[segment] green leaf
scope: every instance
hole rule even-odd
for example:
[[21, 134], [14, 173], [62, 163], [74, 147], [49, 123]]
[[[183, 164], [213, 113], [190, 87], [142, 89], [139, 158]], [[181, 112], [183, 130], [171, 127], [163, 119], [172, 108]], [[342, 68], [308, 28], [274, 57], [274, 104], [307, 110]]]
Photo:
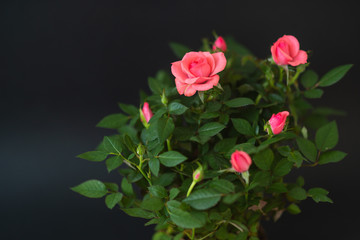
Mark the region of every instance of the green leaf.
[[170, 219], [178, 226], [186, 229], [199, 228], [203, 227], [206, 223], [207, 218], [207, 214], [205, 212], [191, 211], [186, 211], [181, 208], [181, 203], [175, 200], [172, 200], [167, 202], [168, 210], [169, 208]]
[[295, 215], [301, 213], [301, 209], [295, 204], [294, 203], [290, 204], [287, 208], [287, 211], [291, 214]]
[[116, 193], [112, 193], [106, 196], [105, 201], [106, 206], [110, 209], [113, 209], [114, 208], [116, 204], [120, 202], [123, 196], [123, 194], [118, 192]]
[[130, 196], [131, 197], [135, 195], [134, 192], [131, 182], [130, 184], [126, 178], [123, 178], [121, 184], [121, 188], [123, 192], [126, 196]]
[[159, 159], [155, 158], [151, 158], [149, 161], [149, 167], [152, 173], [156, 176], [158, 176], [159, 171], [160, 167], [160, 164]]
[[211, 137], [215, 135], [221, 131], [225, 128], [225, 125], [222, 124], [217, 122], [210, 122], [205, 124], [201, 127], [199, 128], [198, 132], [200, 137], [206, 136]]
[[299, 151], [294, 151], [289, 154], [288, 159], [289, 161], [294, 163], [297, 168], [301, 167], [301, 166], [303, 162], [304, 158]]
[[122, 146], [119, 138], [116, 136], [111, 137], [105, 136], [103, 140], [103, 146], [105, 150], [109, 153], [116, 153], [120, 154], [122, 151]]
[[109, 157], [106, 161], [106, 165], [108, 172], [110, 172], [115, 169], [119, 167], [123, 162], [123, 161], [120, 156], [111, 156], [113, 157]]
[[339, 151], [328, 151], [323, 153], [320, 155], [319, 162], [317, 162], [321, 165], [329, 163], [333, 163], [338, 162], [345, 158], [347, 154], [348, 153], [346, 153]]
[[221, 198], [221, 194], [217, 191], [213, 189], [202, 189], [195, 191], [192, 193], [186, 198], [182, 201], [188, 204], [194, 208], [198, 210], [204, 210], [210, 208], [214, 206], [219, 202]]
[[236, 137], [234, 138], [226, 138], [219, 141], [215, 144], [214, 149], [215, 152], [224, 153], [226, 153], [231, 150], [234, 145], [236, 144], [237, 139]]
[[187, 158], [187, 157], [176, 151], [170, 151], [163, 153], [159, 155], [160, 163], [167, 167], [172, 167], [176, 166], [181, 163], [188, 159]]
[[151, 219], [151, 218], [155, 217], [154, 213], [150, 212], [140, 208], [128, 208], [126, 209], [122, 209], [125, 213], [129, 215], [129, 216], [142, 218], [147, 219]]
[[184, 112], [189, 108], [180, 103], [176, 102], [171, 102], [168, 107], [168, 110], [170, 114], [180, 115], [184, 113]]
[[136, 153], [136, 149], [137, 147], [133, 141], [129, 136], [130, 135], [125, 134], [123, 138], [124, 140], [124, 142], [128, 149], [132, 152]]
[[160, 140], [161, 144], [162, 142], [166, 142], [164, 141], [169, 138], [173, 131], [175, 127], [174, 123], [172, 118], [160, 118], [156, 123], [157, 135]]
[[79, 158], [91, 161], [98, 162], [103, 161], [108, 155], [108, 153], [100, 151], [90, 151], [81, 154], [77, 156]]
[[274, 176], [279, 177], [287, 175], [291, 170], [293, 165], [294, 164], [286, 159], [281, 159], [276, 165], [273, 172]]
[[162, 174], [157, 178], [155, 178], [153, 184], [156, 185], [160, 185], [165, 187], [171, 184], [175, 179], [177, 175], [178, 174], [169, 172], [167, 173]]
[[129, 119], [129, 117], [122, 114], [112, 114], [103, 118], [96, 126], [99, 127], [112, 129], [116, 129], [126, 124]]
[[256, 173], [254, 177], [250, 182], [250, 184], [248, 190], [252, 189], [256, 187], [264, 187], [269, 185], [271, 179], [271, 175], [270, 172], [266, 171], [260, 171]]
[[324, 92], [322, 89], [312, 89], [305, 91], [304, 94], [305, 97], [311, 99], [321, 98]]
[[165, 188], [163, 186], [159, 185], [154, 185], [149, 187], [148, 188], [150, 193], [154, 196], [159, 198], [163, 198], [167, 197], [167, 192]]
[[333, 203], [333, 201], [327, 196], [329, 192], [326, 190], [322, 188], [310, 188], [308, 192], [309, 196], [312, 197], [313, 200], [318, 203], [319, 202], [326, 202]]
[[317, 157], [317, 154], [318, 152], [314, 143], [313, 142], [309, 140], [304, 138], [298, 137], [296, 140], [298, 146], [302, 154], [308, 159], [313, 162], [315, 162]]
[[171, 200], [175, 199], [180, 192], [181, 191], [177, 188], [172, 188], [170, 191], [169, 196], [170, 200]]
[[157, 211], [161, 210], [164, 206], [164, 205], [163, 201], [159, 198], [155, 197], [150, 197], [148, 198], [143, 200], [141, 204], [141, 208], [145, 209], [146, 210], [153, 211]]
[[236, 108], [254, 104], [253, 100], [249, 98], [243, 98], [239, 97], [241, 98], [236, 98], [226, 101], [225, 104], [226, 105], [231, 108]]
[[245, 135], [252, 136], [254, 135], [254, 131], [250, 124], [247, 120], [239, 118], [233, 118], [231, 119], [236, 130], [240, 133]]
[[303, 188], [299, 187], [295, 187], [291, 189], [288, 193], [289, 196], [296, 200], [305, 200], [307, 198], [307, 194], [305, 190]]
[[107, 189], [114, 192], [118, 192], [119, 190], [119, 188], [117, 184], [115, 183], [108, 182], [104, 182], [105, 185]]
[[107, 191], [105, 184], [98, 180], [88, 180], [70, 189], [86, 197], [93, 198], [100, 198], [106, 195]]
[[306, 88], [310, 88], [315, 85], [318, 80], [318, 76], [316, 72], [312, 70], [306, 70], [302, 75], [300, 79], [301, 84]]
[[160, 81], [158, 81], [158, 79], [151, 77], [149, 77], [148, 80], [148, 85], [150, 89], [154, 94], [161, 95], [163, 91], [164, 88], [163, 87]]
[[338, 132], [337, 125], [335, 121], [333, 121], [318, 129], [315, 136], [315, 141], [317, 148], [321, 151], [325, 151], [331, 149], [337, 145], [338, 141]]
[[274, 159], [274, 155], [271, 149], [269, 148], [266, 149], [256, 154], [253, 158], [253, 160], [257, 167], [263, 170], [270, 170], [272, 163]]
[[252, 55], [252, 54], [249, 49], [248, 49], [243, 45], [237, 42], [233, 37], [229, 36], [228, 35], [225, 39], [227, 46], [230, 51], [232, 51], [236, 52], [239, 56]]
[[128, 104], [118, 103], [119, 108], [125, 113], [129, 114], [131, 116], [138, 116], [139, 114], [139, 109], [132, 105]]
[[185, 54], [191, 51], [191, 49], [184, 45], [179, 43], [173, 42], [171, 42], [169, 43], [170, 47], [175, 55], [177, 57], [181, 59], [183, 58]]
[[212, 180], [209, 185], [209, 187], [215, 190], [220, 193], [225, 194], [232, 193], [230, 192], [235, 192], [235, 185], [231, 182], [227, 180], [223, 179], [215, 179], [217, 180]]
[[354, 64], [346, 64], [348, 65], [343, 65], [335, 68], [326, 73], [320, 80], [318, 84], [322, 87], [326, 87], [334, 84], [343, 78], [344, 76], [350, 69], [353, 65]]
[[172, 240], [172, 237], [163, 232], [156, 232], [153, 236], [151, 240]]
[[270, 186], [268, 190], [270, 191], [268, 192], [275, 193], [286, 193], [287, 191], [287, 189], [284, 183], [280, 182], [276, 183], [274, 183]]

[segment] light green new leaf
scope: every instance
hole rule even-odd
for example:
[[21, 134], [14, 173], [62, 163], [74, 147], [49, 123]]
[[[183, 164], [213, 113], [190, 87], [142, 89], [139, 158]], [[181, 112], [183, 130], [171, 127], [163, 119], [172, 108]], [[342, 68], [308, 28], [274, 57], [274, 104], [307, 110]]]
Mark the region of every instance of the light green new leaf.
[[244, 98], [240, 97], [241, 98], [236, 98], [226, 101], [225, 104], [226, 105], [229, 107], [233, 108], [244, 107], [242, 106], [253, 105], [254, 103], [254, 101], [252, 99], [248, 98]]
[[223, 124], [216, 122], [205, 123], [202, 127], [199, 128], [198, 132], [200, 137], [211, 137], [215, 135], [221, 131], [225, 128], [225, 124], [224, 126]]
[[326, 73], [320, 80], [318, 84], [322, 87], [326, 87], [334, 84], [343, 78], [344, 76], [350, 69], [353, 65], [354, 64], [346, 64], [348, 65], [343, 65], [335, 68]]
[[294, 203], [290, 204], [287, 208], [287, 211], [291, 214], [295, 215], [301, 213], [301, 209], [295, 204]]
[[103, 118], [96, 126], [99, 127], [112, 129], [116, 129], [126, 124], [129, 119], [129, 117], [122, 114], [112, 114]]
[[106, 195], [107, 191], [105, 184], [98, 180], [88, 180], [70, 189], [86, 197], [93, 198], [100, 198]]
[[329, 163], [333, 163], [338, 162], [345, 158], [347, 154], [348, 153], [346, 153], [339, 151], [328, 151], [321, 154], [319, 160], [319, 164], [321, 165]]
[[317, 148], [321, 151], [325, 151], [331, 149], [337, 145], [338, 141], [338, 130], [337, 125], [335, 121], [333, 121], [318, 129], [315, 136], [315, 141]]
[[167, 167], [173, 167], [187, 160], [187, 157], [176, 151], [169, 151], [164, 153], [163, 153], [159, 155], [159, 159], [161, 163], [162, 164]]
[[118, 192], [116, 193], [112, 193], [106, 196], [105, 201], [106, 206], [110, 209], [113, 209], [114, 208], [116, 204], [120, 202], [123, 196], [123, 194]]
[[98, 162], [103, 161], [108, 155], [108, 153], [100, 151], [90, 151], [83, 153], [77, 156], [79, 158], [91, 161]]
[[182, 201], [188, 204], [194, 208], [198, 210], [204, 210], [210, 208], [214, 206], [220, 201], [221, 197], [221, 193], [215, 190], [210, 188], [211, 189], [202, 189], [195, 191], [192, 193], [186, 198]]

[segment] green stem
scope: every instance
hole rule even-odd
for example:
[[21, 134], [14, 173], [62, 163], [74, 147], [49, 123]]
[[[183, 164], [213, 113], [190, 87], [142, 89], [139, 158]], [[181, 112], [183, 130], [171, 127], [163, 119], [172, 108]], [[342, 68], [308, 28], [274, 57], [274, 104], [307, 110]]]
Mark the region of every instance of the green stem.
[[193, 181], [189, 188], [187, 194], [187, 198], [189, 196], [193, 189], [196, 184], [196, 181]]
[[148, 182], [151, 187], [152, 185], [152, 184], [150, 180], [147, 176], [142, 169], [143, 161], [144, 163], [143, 158], [143, 156], [141, 155], [139, 156], [140, 164], [135, 166], [137, 167], [137, 168], [143, 176]]
[[169, 137], [167, 140], [166, 139], [168, 151], [172, 151], [171, 142]]
[[194, 240], [195, 238], [195, 228], [192, 228], [192, 235], [191, 239]]

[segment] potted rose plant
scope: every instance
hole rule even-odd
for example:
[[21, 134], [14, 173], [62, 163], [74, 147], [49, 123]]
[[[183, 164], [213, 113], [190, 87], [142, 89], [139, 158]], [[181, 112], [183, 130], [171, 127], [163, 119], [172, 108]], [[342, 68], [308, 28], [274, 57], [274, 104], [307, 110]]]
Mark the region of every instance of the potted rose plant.
[[338, 82], [353, 65], [340, 66], [319, 77], [315, 71], [309, 68], [308, 53], [300, 48], [299, 42], [294, 36], [284, 35], [271, 46], [268, 59], [258, 59], [247, 49], [232, 38], [217, 37], [212, 45], [207, 39], [199, 51], [191, 51], [187, 47], [177, 43], [170, 44], [175, 54], [181, 60], [171, 63], [171, 71], [159, 71], [156, 76], [149, 78], [150, 96], [141, 91], [141, 107], [119, 103], [121, 112], [106, 116], [96, 126], [115, 130], [113, 135], [104, 137], [95, 150], [80, 154], [79, 158], [97, 162], [104, 162], [109, 172], [116, 171], [122, 176], [116, 184], [93, 179], [74, 186], [72, 190], [90, 198], [104, 198], [107, 208], [123, 211], [131, 216], [148, 219], [146, 225], [155, 225], [154, 240], [167, 239], [226, 239], [247, 240], [266, 239], [260, 221], [279, 219], [284, 212], [300, 214], [299, 202], [311, 197], [316, 202], [332, 202], [326, 189], [315, 186], [305, 186], [304, 178], [299, 175], [295, 182], [289, 182], [285, 177], [291, 172], [303, 167], [311, 167], [338, 162], [347, 154], [334, 149], [338, 142], [338, 129], [335, 121], [329, 121], [329, 116], [337, 112], [328, 107], [314, 108], [309, 100], [322, 97], [324, 88]]

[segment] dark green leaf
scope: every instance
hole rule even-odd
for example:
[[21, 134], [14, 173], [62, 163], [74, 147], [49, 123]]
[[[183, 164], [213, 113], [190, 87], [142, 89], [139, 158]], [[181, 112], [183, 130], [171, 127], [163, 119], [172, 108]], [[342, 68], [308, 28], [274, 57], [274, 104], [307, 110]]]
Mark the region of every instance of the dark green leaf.
[[241, 98], [236, 98], [226, 101], [225, 104], [226, 105], [229, 107], [233, 108], [244, 107], [242, 106], [252, 105], [254, 104], [253, 100], [249, 98], [243, 98], [239, 97]]
[[128, 149], [132, 152], [136, 153], [136, 149], [137, 147], [133, 141], [129, 136], [130, 135], [125, 134], [124, 137], [124, 142]]
[[276, 165], [273, 172], [274, 176], [280, 177], [283, 176], [287, 175], [290, 172], [293, 165], [294, 164], [286, 159], [281, 159]]
[[129, 114], [131, 116], [138, 116], [139, 114], [139, 109], [132, 105], [128, 104], [126, 104], [118, 103], [118, 105], [123, 112]]
[[256, 154], [253, 158], [253, 160], [257, 167], [263, 170], [270, 170], [272, 163], [274, 159], [274, 155], [271, 149], [269, 148], [266, 149]]
[[128, 208], [126, 209], [122, 209], [125, 213], [129, 215], [129, 216], [142, 218], [147, 219], [151, 219], [151, 218], [155, 217], [154, 213], [150, 212], [140, 208]]
[[167, 151], [169, 152], [162, 153], [159, 157], [161, 164], [162, 164], [167, 167], [173, 167], [187, 160], [187, 157], [176, 151]]
[[324, 87], [329, 86], [334, 84], [343, 78], [344, 76], [353, 65], [354, 64], [346, 64], [348, 65], [343, 65], [335, 68], [326, 73], [320, 80], [319, 82], [319, 86]]
[[148, 198], [143, 200], [141, 204], [141, 208], [145, 209], [146, 210], [153, 211], [157, 211], [161, 210], [164, 206], [164, 205], [163, 201], [159, 198], [155, 197], [150, 197]]
[[155, 185], [160, 185], [165, 187], [171, 184], [175, 179], [177, 175], [175, 174], [177, 173], [163, 173], [165, 174], [161, 174], [157, 179], [156, 177], [153, 183]]
[[88, 180], [70, 189], [86, 197], [93, 198], [100, 198], [106, 195], [107, 191], [105, 184], [98, 180]]
[[184, 45], [179, 43], [173, 42], [171, 42], [169, 43], [170, 47], [175, 55], [177, 57], [181, 59], [183, 58], [185, 54], [191, 51], [191, 49]]
[[225, 194], [232, 192], [235, 192], [235, 185], [231, 182], [227, 180], [223, 179], [215, 179], [217, 180], [212, 180], [209, 185], [209, 187], [215, 190], [220, 193]]
[[234, 138], [226, 138], [221, 140], [215, 144], [214, 149], [215, 152], [223, 153], [227, 153], [228, 151], [232, 149], [232, 148], [236, 143], [237, 139], [236, 137]]
[[300, 80], [302, 85], [306, 88], [310, 88], [315, 85], [315, 84], [318, 80], [318, 76], [317, 73], [312, 70], [306, 70], [301, 76]]
[[248, 49], [243, 45], [239, 43], [232, 37], [230, 36], [226, 36], [225, 39], [227, 46], [230, 51], [236, 52], [239, 56], [252, 55], [252, 54], [249, 49]]
[[215, 135], [221, 131], [225, 128], [225, 125], [222, 124], [217, 122], [210, 122], [205, 124], [201, 127], [200, 127], [198, 131], [199, 135], [199, 136], [210, 137]]
[[338, 141], [338, 132], [337, 125], [335, 121], [333, 121], [318, 129], [315, 136], [315, 141], [316, 145], [319, 150], [324, 151], [331, 149], [337, 145]]
[[171, 200], [175, 199], [180, 192], [181, 191], [177, 188], [172, 188], [170, 191], [169, 196], [170, 200]]
[[250, 124], [247, 120], [239, 118], [233, 118], [231, 119], [236, 130], [240, 133], [245, 135], [252, 136], [254, 135], [254, 131]]
[[123, 162], [123, 161], [120, 156], [111, 156], [113, 157], [109, 157], [106, 161], [106, 165], [108, 172], [110, 172], [115, 169], [119, 167]]
[[221, 195], [219, 192], [213, 189], [202, 189], [195, 191], [192, 193], [186, 198], [182, 201], [188, 204], [194, 208], [198, 210], [204, 210], [210, 208], [214, 206], [220, 201]]
[[319, 160], [319, 164], [321, 165], [329, 163], [333, 163], [341, 161], [342, 159], [346, 157], [347, 154], [343, 152], [339, 151], [329, 151], [321, 154]]
[[180, 115], [184, 113], [184, 112], [189, 108], [180, 103], [176, 102], [171, 102], [168, 107], [168, 110], [170, 114]]
[[297, 144], [302, 154], [308, 159], [313, 162], [315, 162], [317, 157], [317, 150], [315, 144], [311, 141], [307, 139], [299, 137], [299, 138], [296, 139]]
[[269, 185], [271, 179], [271, 175], [270, 172], [266, 171], [260, 171], [256, 173], [254, 177], [250, 182], [250, 184], [248, 190], [252, 189], [256, 187], [264, 187]]
[[328, 197], [327, 196], [329, 192], [326, 190], [322, 188], [310, 188], [308, 192], [309, 196], [312, 197], [313, 200], [318, 203], [319, 202], [326, 202], [333, 203], [333, 201]]
[[291, 189], [288, 193], [289, 196], [296, 200], [305, 200], [307, 198], [307, 194], [305, 190], [303, 188], [299, 187], [295, 187]]
[[116, 204], [120, 202], [123, 196], [123, 194], [118, 192], [116, 193], [112, 193], [106, 196], [105, 201], [106, 206], [110, 209], [113, 209], [114, 208]]
[[293, 153], [292, 151], [288, 157], [288, 159], [289, 161], [294, 163], [297, 168], [301, 167], [302, 164], [304, 159], [300, 152], [298, 151], [294, 151]]
[[159, 185], [154, 185], [149, 187], [148, 188], [150, 193], [154, 196], [159, 198], [163, 198], [167, 197], [167, 192], [165, 188], [163, 186]]
[[324, 92], [322, 89], [312, 89], [305, 91], [304, 94], [305, 97], [310, 99], [321, 98]]
[[76, 157], [91, 161], [98, 162], [103, 161], [108, 155], [108, 153], [100, 151], [90, 151], [79, 155]]
[[129, 119], [129, 117], [122, 114], [112, 114], [103, 118], [96, 126], [99, 127], [112, 129], [116, 129], [126, 124]]
[[115, 183], [108, 182], [104, 182], [105, 185], [107, 189], [114, 192], [118, 192], [119, 190], [119, 186]]
[[152, 173], [156, 176], [158, 176], [159, 171], [160, 167], [160, 163], [158, 159], [156, 158], [151, 158], [149, 161], [149, 167]]
[[268, 192], [275, 193], [283, 193], [287, 192], [287, 189], [284, 183], [280, 182], [276, 183], [274, 183], [270, 186], [268, 190], [270, 191]]
[[103, 140], [103, 146], [105, 150], [109, 153], [115, 153], [120, 154], [122, 151], [122, 146], [120, 140], [118, 136], [110, 136], [112, 137], [105, 136]]
[[130, 197], [134, 196], [134, 191], [131, 183], [129, 183], [129, 181], [125, 178], [123, 178], [121, 184], [121, 188], [123, 192], [126, 196], [130, 196]]
[[165, 142], [165, 140], [169, 138], [175, 128], [174, 123], [172, 118], [160, 118], [156, 123], [157, 134], [158, 138], [159, 136], [160, 142]]
[[167, 202], [168, 210], [169, 208], [170, 219], [178, 226], [186, 229], [199, 228], [203, 227], [206, 224], [207, 214], [204, 212], [191, 211], [191, 212], [183, 210], [181, 207], [181, 203], [175, 200], [170, 200], [172, 201]]

